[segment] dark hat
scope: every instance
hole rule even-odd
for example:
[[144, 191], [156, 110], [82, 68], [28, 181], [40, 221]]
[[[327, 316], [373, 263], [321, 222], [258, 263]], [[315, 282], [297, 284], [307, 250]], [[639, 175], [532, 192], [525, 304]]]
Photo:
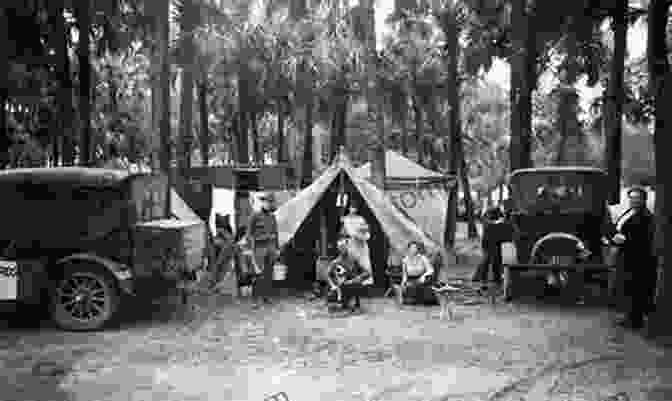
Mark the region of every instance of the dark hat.
[[230, 215], [228, 214], [223, 216], [219, 214], [215, 214], [215, 227], [218, 229], [222, 229], [227, 230], [232, 233], [232, 227], [230, 221]]

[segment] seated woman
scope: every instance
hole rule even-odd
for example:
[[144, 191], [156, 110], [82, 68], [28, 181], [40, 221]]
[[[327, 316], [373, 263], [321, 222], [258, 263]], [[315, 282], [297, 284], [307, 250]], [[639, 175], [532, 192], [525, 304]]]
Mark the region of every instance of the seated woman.
[[[341, 303], [343, 309], [349, 309], [353, 312], [361, 307], [360, 297], [364, 287], [363, 284], [370, 276], [369, 272], [360, 266], [348, 253], [348, 238], [343, 238], [338, 241], [338, 246], [339, 256], [330, 263], [327, 277], [329, 286], [332, 293], [335, 294], [337, 301]], [[350, 302], [354, 299], [355, 304], [351, 307]]]
[[402, 261], [403, 271], [401, 289], [403, 295], [402, 301], [407, 297], [423, 303], [427, 302], [433, 298], [433, 293], [431, 289], [432, 281], [432, 277], [434, 273], [434, 269], [428, 258], [424, 254], [421, 244], [413, 240], [408, 246], [408, 252]]

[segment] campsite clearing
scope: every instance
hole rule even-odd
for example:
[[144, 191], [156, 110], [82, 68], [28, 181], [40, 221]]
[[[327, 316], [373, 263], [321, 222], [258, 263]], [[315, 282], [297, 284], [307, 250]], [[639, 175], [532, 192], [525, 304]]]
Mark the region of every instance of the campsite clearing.
[[523, 304], [490, 306], [486, 304], [458, 306], [456, 321], [438, 321], [436, 307], [409, 306], [399, 310], [391, 299], [366, 299], [364, 314], [346, 317], [327, 314], [322, 303], [299, 298], [287, 298], [273, 306], [254, 311], [245, 303], [234, 305], [228, 297], [202, 295], [195, 298], [195, 310], [176, 312], [177, 306], [164, 303], [143, 311], [118, 329], [92, 333], [66, 333], [47, 327], [37, 329], [4, 329], [0, 335], [0, 376], [3, 400], [125, 400], [245, 400], [256, 401], [277, 392], [286, 392], [291, 401], [408, 400], [598, 400], [624, 390], [632, 400], [669, 399], [670, 390], [661, 385], [672, 382], [671, 357], [632, 334], [610, 327], [609, 314], [597, 308]]

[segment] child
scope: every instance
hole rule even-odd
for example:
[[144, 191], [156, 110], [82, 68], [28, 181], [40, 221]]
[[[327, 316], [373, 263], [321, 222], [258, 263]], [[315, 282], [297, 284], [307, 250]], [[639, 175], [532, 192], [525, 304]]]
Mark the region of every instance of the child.
[[236, 266], [237, 294], [238, 298], [245, 296], [251, 296], [255, 278], [254, 259], [253, 252], [246, 238], [246, 229], [242, 226], [238, 231], [235, 239], [237, 250]]
[[215, 217], [216, 235], [213, 240], [214, 250], [214, 254], [212, 267], [213, 279], [213, 288], [220, 287], [223, 283], [226, 276], [230, 271], [232, 261], [234, 257], [235, 248], [234, 239], [231, 226], [229, 220], [229, 216], [222, 216], [217, 213]]

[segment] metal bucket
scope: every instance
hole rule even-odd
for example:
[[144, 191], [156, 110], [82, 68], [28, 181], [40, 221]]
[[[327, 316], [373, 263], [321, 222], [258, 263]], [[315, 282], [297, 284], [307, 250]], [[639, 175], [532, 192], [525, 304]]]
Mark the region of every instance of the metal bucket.
[[276, 281], [281, 281], [286, 280], [287, 274], [287, 266], [283, 264], [275, 264], [273, 268], [273, 280]]

